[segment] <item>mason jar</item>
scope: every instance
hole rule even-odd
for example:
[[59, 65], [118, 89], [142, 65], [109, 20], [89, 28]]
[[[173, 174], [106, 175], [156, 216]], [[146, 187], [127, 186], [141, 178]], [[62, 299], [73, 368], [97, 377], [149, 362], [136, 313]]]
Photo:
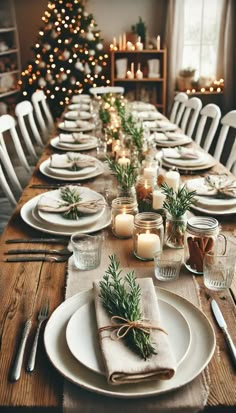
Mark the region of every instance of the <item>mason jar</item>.
[[168, 247], [173, 248], [177, 248], [179, 249], [184, 248], [184, 239], [187, 223], [187, 218], [186, 214], [183, 215], [179, 217], [175, 217], [170, 214], [167, 212], [166, 216], [165, 227], [165, 243]]
[[184, 249], [184, 263], [187, 269], [196, 274], [203, 274], [203, 263], [204, 255], [210, 252], [213, 254], [220, 253], [224, 255], [226, 250], [227, 244], [226, 237], [222, 234], [220, 234], [220, 228], [219, 223], [216, 219], [211, 217], [206, 217], [196, 216], [191, 218], [187, 222], [187, 226], [185, 234]]
[[145, 261], [149, 261], [154, 260], [154, 254], [162, 250], [163, 246], [163, 234], [164, 236], [163, 221], [161, 215], [156, 213], [150, 212], [143, 212], [135, 215], [134, 220], [133, 245], [134, 251], [134, 255], [139, 259]]
[[112, 200], [112, 231], [115, 236], [122, 239], [131, 238], [133, 234], [134, 216], [138, 213], [137, 202], [132, 198], [124, 197], [120, 197]]

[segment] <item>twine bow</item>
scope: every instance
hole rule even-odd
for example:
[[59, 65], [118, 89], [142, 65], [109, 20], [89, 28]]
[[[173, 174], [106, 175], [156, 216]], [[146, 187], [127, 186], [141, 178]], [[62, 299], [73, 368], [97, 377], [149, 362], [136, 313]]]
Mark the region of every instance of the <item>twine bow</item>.
[[[150, 335], [152, 329], [153, 330], [159, 330], [165, 333], [166, 334], [168, 334], [164, 329], [160, 327], [147, 322], [146, 324], [145, 320], [141, 320], [143, 319], [132, 321], [122, 317], [118, 316], [112, 316], [110, 321], [115, 323], [102, 327], [97, 330], [100, 332], [108, 330], [113, 329], [110, 336], [112, 340], [118, 340], [123, 338], [128, 334], [131, 329], [136, 329], [145, 332], [145, 333]], [[114, 322], [117, 320], [121, 322]]]

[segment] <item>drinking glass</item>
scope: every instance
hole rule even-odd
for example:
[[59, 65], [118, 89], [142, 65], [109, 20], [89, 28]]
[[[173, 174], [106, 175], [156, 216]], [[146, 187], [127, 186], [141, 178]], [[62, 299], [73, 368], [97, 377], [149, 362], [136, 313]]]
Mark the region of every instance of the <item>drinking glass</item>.
[[101, 255], [102, 237], [98, 235], [97, 236], [93, 236], [85, 234], [78, 233], [74, 233], [71, 237], [71, 243], [73, 251], [74, 261], [76, 267], [81, 270], [89, 270], [97, 268], [100, 264], [101, 259]]
[[155, 277], [160, 281], [171, 281], [177, 279], [179, 276], [181, 266], [182, 262], [182, 257], [179, 255], [171, 256], [167, 257], [161, 252], [159, 252], [154, 255], [154, 261]]
[[222, 291], [228, 289], [231, 285], [236, 269], [236, 257], [233, 255], [221, 255], [210, 252], [204, 255], [203, 265], [204, 283], [207, 288], [211, 290], [218, 291]]

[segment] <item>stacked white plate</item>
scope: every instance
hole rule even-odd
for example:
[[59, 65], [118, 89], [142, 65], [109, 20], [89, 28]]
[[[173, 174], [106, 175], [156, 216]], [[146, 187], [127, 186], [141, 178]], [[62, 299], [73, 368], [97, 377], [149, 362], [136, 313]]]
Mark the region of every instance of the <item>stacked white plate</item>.
[[157, 111], [132, 111], [132, 116], [136, 119], [143, 121], [160, 120], [166, 119], [163, 114]]
[[163, 120], [159, 119], [161, 120], [147, 120], [143, 122], [143, 126], [146, 127], [151, 130], [155, 131], [162, 131], [167, 132], [167, 131], [171, 132], [176, 130], [177, 129], [177, 125], [165, 119]]
[[[163, 149], [163, 157], [162, 159], [163, 165], [170, 167], [175, 167], [179, 169], [179, 170], [194, 171], [202, 170], [210, 168], [216, 164], [216, 160], [213, 159], [209, 154], [199, 150], [191, 150], [187, 148], [179, 148], [171, 148]], [[193, 153], [195, 156], [192, 158], [187, 156], [188, 153]]]
[[78, 121], [72, 120], [66, 120], [62, 122], [61, 121], [58, 125], [58, 128], [64, 131], [71, 132], [83, 132], [90, 131], [94, 129], [95, 129], [95, 124], [87, 121], [85, 120], [76, 120]]
[[[108, 226], [111, 220], [110, 212], [106, 205], [104, 197], [100, 194], [86, 187], [77, 187], [82, 199], [82, 201], [95, 200], [101, 201], [102, 205], [101, 210], [94, 214], [82, 216], [79, 220], [73, 220], [64, 218], [61, 213], [44, 212], [38, 209], [38, 203], [42, 195], [45, 196], [45, 194], [41, 194], [31, 199], [25, 204], [23, 206], [20, 211], [23, 221], [35, 229], [51, 234], [69, 236], [74, 232], [91, 233], [98, 231]], [[55, 200], [60, 200], [60, 189], [52, 191], [47, 191], [46, 196]]]
[[88, 111], [86, 112], [90, 111], [90, 104], [86, 103], [73, 103], [69, 105], [68, 104], [68, 109], [70, 110], [74, 110], [78, 111], [82, 110], [83, 111]]
[[[63, 150], [66, 151], [82, 151], [92, 149], [97, 147], [98, 143], [98, 141], [96, 137], [92, 135], [87, 134], [83, 134], [83, 139], [86, 141], [83, 143], [69, 143], [61, 141], [59, 136], [53, 138], [50, 142], [51, 146], [57, 149]], [[77, 137], [77, 133], [73, 133], [74, 136], [79, 138], [79, 134]]]
[[129, 110], [138, 111], [156, 111], [156, 109], [155, 105], [148, 103], [147, 103], [140, 101], [136, 101], [132, 102], [129, 102], [128, 104], [128, 108]]
[[88, 120], [92, 118], [92, 114], [90, 112], [82, 110], [69, 110], [69, 111], [65, 113], [64, 118], [70, 120], [77, 120], [79, 119], [84, 120]]
[[174, 132], [154, 132], [151, 134], [151, 138], [155, 141], [156, 145], [160, 147], [173, 147], [178, 146], [185, 145], [193, 141], [192, 140], [192, 139], [186, 135], [182, 133], [173, 131]]
[[[210, 189], [206, 182], [205, 177], [200, 178], [192, 179], [186, 182], [187, 188], [192, 191], [195, 190], [196, 192], [195, 199], [196, 197], [197, 203], [191, 207], [201, 212], [207, 213], [213, 215], [221, 215], [236, 214], [236, 198], [232, 197], [233, 198], [220, 198], [216, 195], [215, 191]], [[214, 176], [214, 181], [222, 178], [219, 176]], [[209, 192], [209, 194], [206, 193]]]
[[91, 96], [88, 94], [80, 94], [78, 95], [73, 95], [71, 99], [71, 103], [73, 104], [74, 103], [84, 103], [89, 104], [91, 101]]
[[[97, 159], [91, 156], [86, 155], [82, 155], [83, 159], [88, 160], [92, 160], [94, 163], [94, 165], [83, 168], [79, 170], [75, 171], [65, 168], [55, 168], [51, 167], [51, 159], [49, 158], [45, 160], [45, 161], [41, 163], [39, 168], [42, 174], [51, 178], [58, 180], [64, 180], [71, 181], [84, 180], [89, 179], [95, 177], [104, 173], [104, 164]], [[56, 155], [62, 159], [62, 165], [67, 157], [66, 153], [61, 155]], [[75, 158], [77, 155], [75, 152], [74, 154], [70, 152]]]
[[[189, 301], [175, 294], [160, 288], [155, 288], [159, 303], [161, 318], [164, 322], [165, 329], [168, 331], [170, 343], [178, 364], [177, 372], [171, 380], [154, 380], [117, 386], [108, 385], [104, 373], [104, 368], [97, 339], [97, 332], [92, 289], [75, 295], [65, 301], [54, 311], [45, 328], [44, 341], [46, 350], [50, 360], [57, 370], [70, 381], [84, 388], [104, 395], [122, 398], [130, 398], [147, 397], [164, 393], [181, 387], [196, 378], [210, 361], [215, 349], [215, 338], [213, 328], [204, 314]], [[80, 329], [76, 328], [80, 324]]]

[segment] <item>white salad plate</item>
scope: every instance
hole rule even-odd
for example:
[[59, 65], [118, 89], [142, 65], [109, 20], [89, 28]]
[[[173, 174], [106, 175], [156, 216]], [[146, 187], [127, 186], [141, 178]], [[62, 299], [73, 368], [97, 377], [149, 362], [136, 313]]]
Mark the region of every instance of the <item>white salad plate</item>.
[[72, 110], [65, 113], [64, 118], [70, 120], [79, 120], [77, 119], [84, 120], [88, 120], [92, 118], [92, 114], [88, 112], [84, 111], [78, 111]]
[[[64, 121], [59, 123], [58, 126], [58, 128], [64, 131], [71, 132], [77, 132], [90, 131], [94, 129], [95, 128], [95, 124], [88, 122], [83, 120], [84, 121], [80, 121], [83, 122], [82, 126], [78, 126], [76, 125], [71, 127], [66, 125]], [[72, 121], [70, 122], [75, 122], [76, 121]], [[69, 122], [71, 121], [67, 121]]]
[[[175, 375], [169, 380], [157, 380], [114, 386], [108, 384], [105, 376], [94, 372], [75, 359], [68, 347], [66, 339], [66, 330], [68, 322], [75, 312], [82, 306], [93, 300], [93, 291], [91, 290], [79, 293], [64, 301], [53, 313], [47, 323], [44, 335], [44, 340], [46, 351], [50, 360], [56, 369], [67, 379], [83, 388], [103, 395], [121, 398], [136, 398], [147, 397], [164, 393], [181, 387], [190, 382], [199, 375], [208, 364], [212, 357], [215, 349], [215, 338], [214, 331], [207, 317], [195, 306], [189, 301], [176, 294], [160, 288], [156, 288], [157, 297], [161, 300], [180, 311], [189, 326], [191, 337], [189, 350], [183, 360], [178, 367]], [[78, 347], [80, 344], [80, 336], [78, 336]]]
[[50, 142], [51, 146], [57, 149], [63, 150], [66, 151], [70, 150], [75, 151], [80, 151], [92, 149], [97, 147], [98, 143], [97, 138], [91, 135], [85, 135], [85, 137], [88, 137], [88, 142], [84, 143], [68, 143], [60, 142], [59, 136], [53, 138]]
[[96, 159], [96, 163], [94, 168], [92, 170], [92, 167], [84, 168], [80, 171], [75, 171], [71, 173], [73, 171], [69, 171], [63, 170], [62, 174], [57, 172], [59, 171], [54, 168], [50, 168], [50, 159], [48, 159], [43, 162], [40, 165], [39, 169], [42, 174], [46, 176], [57, 180], [62, 180], [63, 182], [66, 178], [67, 181], [78, 181], [84, 180], [91, 179], [104, 173], [104, 166], [102, 162]]
[[76, 222], [73, 228], [51, 224], [41, 220], [37, 214], [37, 205], [38, 201], [42, 194], [41, 194], [27, 201], [21, 209], [20, 212], [21, 217], [24, 222], [31, 227], [42, 232], [56, 235], [71, 236], [72, 233], [76, 232], [87, 233], [91, 233], [99, 231], [105, 228], [110, 225], [111, 221], [111, 214], [109, 209], [105, 207], [105, 210], [99, 219], [99, 220], [94, 223], [87, 225], [83, 227], [76, 227]]
[[[75, 358], [81, 363], [91, 370], [104, 375], [105, 373], [105, 369], [99, 343], [97, 329], [96, 316], [94, 302], [90, 301], [89, 303], [85, 304], [78, 309], [69, 320], [66, 330], [66, 339], [68, 347]], [[191, 339], [191, 335], [189, 326], [186, 320], [180, 312], [174, 307], [164, 301], [158, 300], [161, 317], [161, 320], [164, 320], [164, 327], [168, 334], [168, 336], [172, 350], [178, 366], [182, 362], [190, 347]], [[78, 325], [83, 332], [82, 336], [78, 327]]]
[[[41, 220], [51, 224], [67, 227], [78, 227], [82, 226], [89, 225], [99, 220], [105, 209], [105, 201], [104, 197], [100, 194], [86, 187], [77, 187], [78, 192], [81, 197], [81, 201], [84, 202], [95, 200], [100, 201], [103, 205], [100, 210], [96, 213], [92, 214], [83, 214], [78, 220], [68, 219], [64, 218], [62, 213], [45, 212], [37, 208], [38, 215]], [[46, 201], [44, 202], [55, 200], [63, 202], [62, 198], [60, 196], [60, 189], [49, 191], [41, 195]]]

